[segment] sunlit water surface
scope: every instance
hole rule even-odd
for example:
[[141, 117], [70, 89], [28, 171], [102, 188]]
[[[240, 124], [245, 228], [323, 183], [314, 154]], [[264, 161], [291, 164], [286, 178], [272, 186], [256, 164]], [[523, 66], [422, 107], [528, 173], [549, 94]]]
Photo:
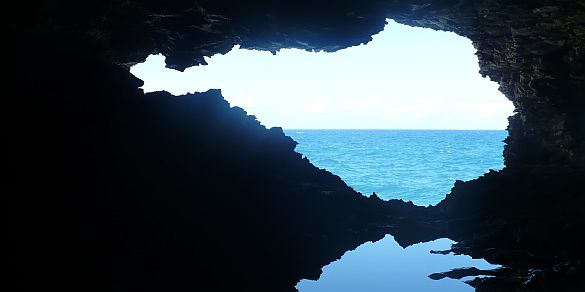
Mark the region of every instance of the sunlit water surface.
[[498, 170], [504, 168], [503, 149], [507, 131], [501, 130], [285, 130], [285, 133], [298, 142], [296, 151], [304, 155], [317, 167], [326, 169], [339, 176], [351, 187], [367, 196], [375, 192], [383, 199], [402, 199], [420, 205], [436, 204], [449, 193], [456, 180], [469, 180], [477, 178], [491, 169]]

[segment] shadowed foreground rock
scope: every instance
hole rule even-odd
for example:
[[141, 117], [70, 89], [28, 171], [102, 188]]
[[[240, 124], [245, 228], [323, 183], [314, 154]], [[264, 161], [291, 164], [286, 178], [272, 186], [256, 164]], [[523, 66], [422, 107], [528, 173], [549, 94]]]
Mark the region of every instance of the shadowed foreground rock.
[[[35, 269], [36, 280], [20, 284], [28, 291], [36, 285], [59, 287], [63, 290], [88, 291], [290, 291], [301, 278], [317, 279], [323, 266], [365, 242], [380, 239], [395, 227], [388, 224], [390, 215], [406, 223], [413, 214], [420, 214], [424, 208], [396, 201], [391, 203], [360, 195], [331, 173], [318, 169], [294, 150], [296, 143], [278, 128], [266, 129], [240, 108], [231, 108], [218, 90], [176, 97], [164, 92], [144, 94], [136, 88], [142, 83], [123, 69], [81, 56], [67, 55], [58, 63], [57, 54], [35, 72], [45, 83], [36, 94], [47, 102], [29, 126], [26, 139], [42, 141], [43, 148], [31, 142], [28, 160], [33, 161], [39, 174], [34, 183], [21, 183], [23, 194], [11, 200], [17, 208], [8, 210], [8, 219], [21, 218], [13, 227], [16, 264], [26, 270]], [[86, 74], [77, 74], [83, 68], [93, 68]], [[44, 91], [64, 94], [45, 95]]]
[[[469, 282], [479, 291], [553, 291], [573, 291], [584, 287], [583, 261], [585, 138], [584, 1], [515, 1], [289, 1], [49, 1], [9, 3], [5, 63], [6, 73], [4, 136], [8, 189], [4, 195], [2, 219], [12, 274], [27, 277], [18, 284], [24, 290], [51, 289], [81, 291], [289, 291], [300, 278], [317, 278], [320, 268], [365, 241], [378, 239], [390, 231], [402, 246], [447, 235], [459, 242], [452, 250], [503, 264], [510, 269], [506, 275]], [[128, 67], [155, 53], [165, 54], [169, 67], [181, 69], [204, 62], [203, 57], [226, 52], [234, 46], [273, 51], [288, 47], [332, 51], [366, 42], [383, 28], [387, 16], [402, 23], [452, 31], [471, 39], [478, 52], [480, 73], [499, 83], [501, 91], [514, 102], [518, 113], [510, 119], [504, 155], [507, 169], [455, 186], [452, 193], [436, 207], [425, 209], [396, 201], [385, 203], [375, 198], [367, 199], [347, 187], [338, 177], [318, 169], [294, 152], [295, 144], [278, 129], [265, 129], [240, 109], [230, 109], [218, 91], [175, 97], [165, 93], [142, 94], [142, 82], [128, 73]]]
[[478, 287], [498, 282], [497, 289], [520, 289], [525, 286], [532, 291], [575, 291], [585, 287], [585, 270], [583, 266], [585, 255], [584, 211], [585, 198], [582, 194], [585, 171], [581, 168], [573, 168], [567, 167], [561, 170], [553, 167], [533, 167], [526, 169], [508, 169], [498, 172], [490, 172], [475, 180], [456, 183], [451, 193], [436, 208], [440, 209], [451, 226], [449, 230], [449, 237], [459, 242], [450, 249], [456, 253], [469, 255], [513, 268], [513, 271], [496, 274], [506, 281], [488, 279], [473, 282], [473, 286]]

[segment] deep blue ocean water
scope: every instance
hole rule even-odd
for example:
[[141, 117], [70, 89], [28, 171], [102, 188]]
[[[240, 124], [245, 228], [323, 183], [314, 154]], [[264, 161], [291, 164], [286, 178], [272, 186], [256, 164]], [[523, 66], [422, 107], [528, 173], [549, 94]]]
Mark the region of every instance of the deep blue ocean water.
[[326, 169], [339, 176], [351, 187], [367, 196], [374, 192], [383, 199], [402, 199], [420, 205], [436, 204], [450, 192], [455, 180], [468, 180], [476, 178], [491, 169], [498, 170], [504, 168], [502, 152], [507, 131], [501, 130], [285, 130], [286, 134], [298, 142], [296, 151], [304, 155], [317, 167]]

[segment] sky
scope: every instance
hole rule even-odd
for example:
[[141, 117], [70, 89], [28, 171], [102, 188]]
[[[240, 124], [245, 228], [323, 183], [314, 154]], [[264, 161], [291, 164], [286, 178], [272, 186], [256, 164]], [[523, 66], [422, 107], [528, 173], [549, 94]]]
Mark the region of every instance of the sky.
[[238, 45], [225, 55], [215, 55], [206, 59], [209, 65], [192, 67], [181, 72], [164, 67], [164, 55], [150, 55], [146, 61], [131, 68], [131, 73], [146, 82], [143, 88], [146, 92], [165, 90], [175, 95], [219, 89], [231, 106], [241, 107], [267, 127], [278, 126], [287, 129], [506, 129], [507, 117], [513, 114], [514, 106], [498, 90], [498, 84], [480, 76], [475, 50], [470, 40], [450, 32], [411, 27], [388, 20], [387, 26], [368, 43], [331, 53], [302, 51], [295, 49], [283, 49], [273, 56], [270, 52], [239, 49]]

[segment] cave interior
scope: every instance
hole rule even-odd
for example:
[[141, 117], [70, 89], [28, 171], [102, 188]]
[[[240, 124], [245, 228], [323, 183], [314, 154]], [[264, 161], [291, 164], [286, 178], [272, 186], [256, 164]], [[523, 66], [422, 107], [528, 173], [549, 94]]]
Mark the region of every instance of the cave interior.
[[[444, 237], [457, 241], [451, 251], [505, 266], [494, 277], [477, 278], [469, 283], [478, 291], [578, 291], [585, 286], [585, 190], [582, 183], [585, 176], [585, 0], [554, 0], [516, 1], [491, 0], [298, 1], [153, 1], [149, 0], [71, 1], [10, 2], [8, 53], [4, 61], [8, 66], [5, 125], [9, 192], [5, 192], [3, 222], [10, 253], [8, 261], [15, 276], [26, 276], [18, 285], [26, 291], [38, 286], [80, 291], [291, 291], [300, 279], [318, 279], [322, 267], [363, 243], [391, 233], [402, 246]], [[455, 32], [470, 39], [477, 51], [481, 74], [499, 83], [500, 91], [515, 104], [516, 114], [510, 118], [504, 154], [506, 168], [466, 182], [457, 182], [448, 196], [436, 206], [422, 207], [396, 200], [385, 201], [356, 193], [334, 174], [316, 167], [294, 151], [296, 143], [278, 128], [267, 129], [241, 109], [230, 107], [219, 90], [176, 96], [163, 92], [144, 93], [139, 87], [144, 83], [129, 73], [129, 68], [152, 54], [164, 54], [168, 67], [180, 70], [205, 63], [204, 56], [227, 53], [233, 46], [275, 52], [286, 47], [329, 52], [369, 42], [384, 26], [387, 18], [408, 25]]]

